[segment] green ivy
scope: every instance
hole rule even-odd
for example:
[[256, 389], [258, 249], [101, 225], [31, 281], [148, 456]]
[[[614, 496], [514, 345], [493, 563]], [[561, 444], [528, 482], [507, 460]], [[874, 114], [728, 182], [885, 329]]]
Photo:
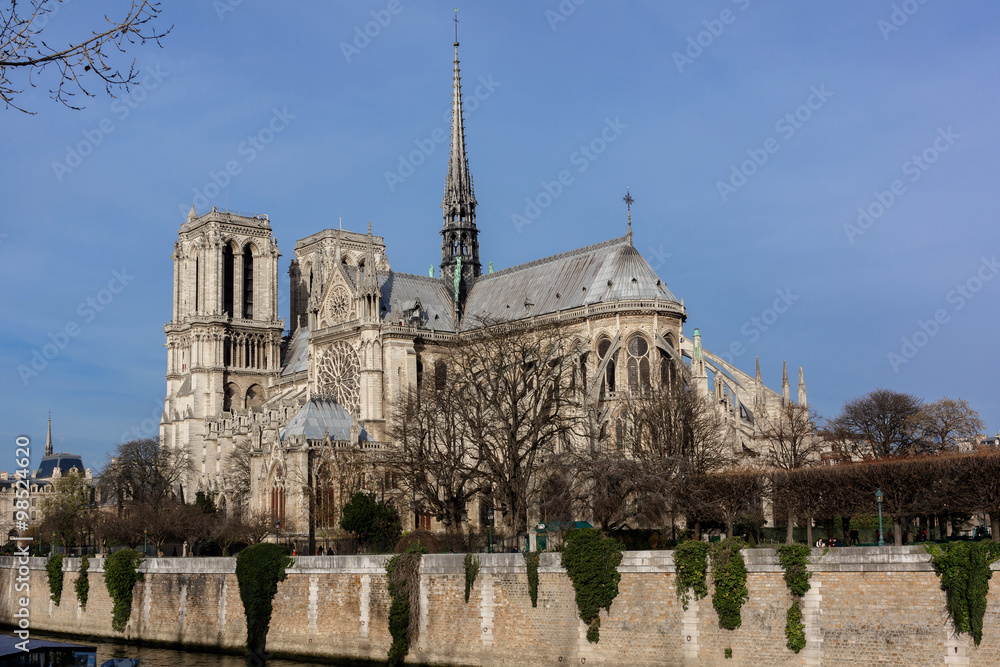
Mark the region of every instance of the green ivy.
[[401, 664], [408, 652], [410, 644], [415, 640], [418, 627], [417, 622], [419, 615], [419, 571], [422, 555], [426, 552], [426, 548], [419, 544], [414, 544], [403, 553], [394, 556], [388, 560], [385, 567], [387, 574], [387, 586], [391, 601], [389, 613], [389, 628], [393, 641], [388, 652], [387, 663], [391, 667]]
[[526, 563], [529, 595], [532, 603], [532, 607], [537, 607], [538, 587], [539, 579], [538, 574], [540, 552], [525, 552], [524, 556]]
[[618, 586], [621, 576], [617, 569], [622, 560], [623, 545], [617, 540], [603, 536], [595, 528], [583, 528], [567, 532], [561, 560], [574, 586], [580, 618], [588, 625], [587, 638], [590, 643], [597, 643], [599, 639], [600, 618], [599, 613], [602, 608], [608, 611], [619, 590]]
[[926, 544], [925, 549], [931, 554], [934, 567], [941, 579], [941, 587], [946, 593], [948, 610], [957, 632], [971, 634], [977, 647], [981, 643], [984, 613], [991, 575], [990, 564], [1000, 558], [1000, 543], [989, 541], [974, 542], [954, 542], [943, 545]]
[[725, 659], [732, 659], [733, 655], [732, 650], [732, 648], [725, 648], [724, 651], [724, 655]]
[[712, 544], [709, 552], [715, 589], [711, 600], [719, 618], [719, 626], [732, 631], [741, 626], [741, 607], [750, 598], [746, 587], [747, 573], [741, 550], [745, 545], [742, 539], [734, 537]]
[[465, 576], [465, 602], [468, 603], [471, 591], [473, 587], [479, 571], [479, 560], [472, 553], [467, 553], [464, 560]]
[[708, 543], [692, 540], [679, 543], [674, 551], [674, 557], [676, 569], [676, 582], [677, 596], [681, 601], [683, 609], [687, 610], [692, 597], [696, 600], [706, 598], [708, 591], [706, 579], [707, 569]]
[[811, 575], [807, 567], [809, 563], [810, 548], [804, 545], [795, 544], [781, 546], [777, 548], [777, 555], [780, 563], [785, 571], [784, 579], [791, 593], [797, 597], [802, 597], [810, 588], [809, 580]]
[[48, 583], [50, 590], [50, 597], [56, 606], [59, 606], [63, 587], [63, 554], [51, 554], [46, 561], [46, 567]]
[[112, 625], [113, 629], [119, 632], [123, 632], [130, 617], [133, 597], [133, 590], [135, 583], [144, 577], [137, 569], [144, 559], [141, 553], [131, 549], [124, 549], [113, 554], [105, 560], [104, 577], [107, 590], [113, 602], [113, 612]]
[[236, 560], [236, 573], [241, 600], [244, 608], [247, 628], [246, 656], [258, 656], [264, 653], [272, 612], [273, 599], [277, 592], [277, 583], [286, 579], [286, 570], [295, 563], [284, 546], [268, 543], [260, 543], [248, 547], [239, 553]]
[[786, 638], [786, 646], [797, 654], [806, 646], [805, 627], [802, 621], [802, 616], [799, 599], [795, 598], [786, 613], [786, 626], [785, 630]]
[[787, 586], [793, 597], [793, 601], [786, 614], [786, 626], [785, 630], [787, 647], [796, 653], [800, 652], [806, 645], [801, 609], [799, 600], [811, 587], [809, 581], [811, 574], [808, 570], [810, 548], [804, 545], [793, 544], [779, 547], [777, 553], [779, 561], [785, 571], [784, 578]]
[[89, 591], [89, 577], [88, 573], [89, 567], [89, 560], [87, 556], [83, 555], [81, 561], [80, 570], [78, 575], [74, 582], [74, 586], [78, 601], [82, 608], [86, 610]]

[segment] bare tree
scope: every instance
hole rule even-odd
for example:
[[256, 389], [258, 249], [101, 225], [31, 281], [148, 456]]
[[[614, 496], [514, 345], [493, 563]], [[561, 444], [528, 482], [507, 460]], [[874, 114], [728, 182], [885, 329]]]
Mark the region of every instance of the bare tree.
[[90, 513], [91, 487], [83, 476], [74, 470], [53, 481], [53, 487], [50, 493], [42, 500], [41, 507], [43, 518], [42, 526], [43, 534], [56, 533], [67, 547], [72, 543], [79, 543], [90, 522]]
[[969, 456], [956, 457], [952, 460], [958, 464], [953, 484], [949, 485], [953, 495], [959, 497], [958, 507], [968, 512], [985, 512], [989, 514], [991, 525], [991, 536], [994, 541], [1000, 541], [1000, 454], [993, 451], [985, 451]]
[[230, 511], [234, 516], [241, 517], [245, 516], [249, 504], [252, 476], [252, 445], [249, 439], [236, 442], [230, 452], [226, 455], [224, 468], [227, 487], [231, 494], [230, 503]]
[[734, 537], [734, 524], [741, 519], [755, 519], [760, 515], [761, 502], [767, 488], [767, 477], [760, 468], [752, 466], [745, 466], [708, 475], [701, 475], [690, 481], [702, 491], [700, 495], [702, 512], [717, 518], [725, 523], [728, 537]]
[[866, 460], [884, 459], [919, 454], [926, 450], [926, 442], [921, 436], [917, 421], [923, 407], [922, 400], [912, 395], [879, 388], [862, 397], [846, 402], [841, 414], [828, 423], [828, 429], [835, 440], [842, 443], [853, 456]]
[[[62, 0], [11, 0], [7, 9], [0, 8], [0, 97], [7, 107], [31, 113], [15, 103], [16, 97], [25, 90], [25, 85], [36, 87], [36, 80], [46, 68], [52, 66], [58, 71], [58, 82], [50, 92], [53, 99], [71, 109], [81, 109], [71, 101], [79, 92], [88, 97], [95, 97], [90, 91], [93, 84], [104, 86], [108, 95], [137, 84], [140, 76], [134, 60], [124, 67], [116, 62], [133, 45], [152, 41], [158, 44], [160, 39], [170, 32], [171, 28], [161, 31], [153, 25], [161, 12], [160, 3], [149, 0], [132, 0], [124, 17], [114, 20], [103, 14], [101, 26], [87, 36], [81, 35], [64, 45], [53, 47], [41, 38], [41, 32], [61, 6]], [[14, 83], [15, 72], [24, 72], [22, 83]]]
[[191, 461], [180, 448], [162, 447], [158, 439], [151, 438], [130, 441], [117, 445], [99, 480], [106, 498], [114, 498], [120, 514], [126, 503], [157, 505], [169, 499], [175, 499], [182, 480], [194, 471]]
[[950, 399], [945, 397], [930, 404], [926, 404], [915, 418], [917, 427], [926, 439], [929, 447], [939, 452], [950, 451], [957, 451], [961, 442], [973, 442], [981, 438], [986, 426], [978, 413], [963, 399]]
[[[692, 502], [692, 488], [684, 482], [692, 476], [718, 470], [732, 463], [725, 427], [707, 400], [685, 382], [684, 373], [677, 373], [658, 386], [635, 392], [621, 392], [613, 418], [597, 427], [599, 416], [590, 418], [590, 436], [586, 447], [576, 456], [576, 465], [585, 483], [576, 486], [583, 495], [581, 502], [590, 508], [594, 518], [603, 530], [624, 526], [635, 518], [646, 525], [660, 525], [666, 514], [677, 507], [679, 498]], [[679, 486], [684, 486], [684, 493], [678, 495]]]
[[[765, 442], [764, 461], [771, 467], [784, 471], [798, 469], [817, 462], [822, 448], [822, 440], [816, 436], [812, 416], [807, 406], [797, 405], [789, 402], [775, 414], [771, 414], [766, 411], [756, 416], [759, 426], [759, 439]], [[783, 501], [786, 508], [786, 543], [790, 544], [794, 541], [793, 536], [795, 509], [790, 496], [784, 492], [789, 488], [785, 476], [772, 477], [773, 487], [773, 499]]]
[[451, 535], [458, 533], [465, 521], [469, 502], [488, 487], [479, 452], [460, 413], [463, 397], [454, 378], [445, 378], [440, 384], [428, 383], [425, 387], [411, 390], [404, 394], [395, 409], [388, 425], [388, 432], [393, 444], [385, 454], [384, 465], [410, 492], [416, 511], [436, 517]]
[[491, 496], [500, 503], [503, 519], [514, 535], [526, 530], [528, 509], [536, 498], [540, 483], [535, 474], [539, 457], [556, 454], [560, 444], [569, 438], [579, 414], [576, 394], [571, 385], [580, 343], [557, 329], [526, 331], [513, 329], [507, 325], [495, 325], [485, 328], [447, 358], [447, 373], [461, 398], [457, 407], [467, 438], [479, 448], [479, 457], [492, 485]]

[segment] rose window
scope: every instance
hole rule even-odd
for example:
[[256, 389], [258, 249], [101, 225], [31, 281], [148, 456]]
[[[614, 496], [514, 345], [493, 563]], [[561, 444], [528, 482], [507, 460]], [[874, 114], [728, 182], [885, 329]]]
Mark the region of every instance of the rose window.
[[358, 356], [349, 343], [342, 341], [336, 343], [321, 353], [317, 366], [317, 379], [318, 389], [320, 393], [331, 397], [353, 414], [358, 414], [360, 379], [360, 364]]

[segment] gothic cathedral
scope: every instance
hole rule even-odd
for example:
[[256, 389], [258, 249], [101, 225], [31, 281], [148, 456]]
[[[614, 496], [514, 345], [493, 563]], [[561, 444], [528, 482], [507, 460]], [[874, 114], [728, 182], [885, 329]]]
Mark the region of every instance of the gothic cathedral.
[[[339, 515], [327, 490], [315, 488], [329, 478], [330, 452], [361, 456], [392, 445], [386, 434], [387, 413], [408, 388], [418, 386], [424, 373], [433, 373], [443, 349], [458, 344], [486, 322], [519, 321], [540, 327], [557, 320], [581, 338], [589, 350], [580, 361], [589, 401], [613, 400], [615, 392], [658, 381], [672, 363], [685, 363], [694, 382], [713, 403], [734, 435], [734, 448], [752, 451], [760, 430], [754, 415], [777, 410], [791, 401], [787, 370], [780, 394], [762, 385], [759, 367], [753, 377], [702, 347], [699, 332], [685, 333], [686, 310], [632, 244], [630, 212], [626, 235], [498, 271], [482, 272], [473, 182], [466, 155], [458, 49], [455, 41], [451, 142], [443, 202], [442, 257], [438, 277], [393, 272], [382, 236], [326, 228], [297, 242], [290, 265], [289, 320], [278, 317], [278, 249], [268, 216], [249, 217], [213, 209], [199, 215], [192, 206], [174, 247], [173, 317], [166, 326], [167, 390], [160, 430], [162, 445], [186, 449], [196, 471], [177, 491], [189, 503], [198, 491], [214, 494], [218, 507], [267, 513], [281, 535], [300, 540], [335, 528]], [[249, 468], [249, 490], [226, 463], [234, 449], [245, 452], [244, 466]], [[405, 528], [434, 527], [434, 521], [401, 507]], [[360, 482], [370, 490], [383, 490], [393, 482], [370, 475]], [[800, 370], [797, 403], [807, 402]]]

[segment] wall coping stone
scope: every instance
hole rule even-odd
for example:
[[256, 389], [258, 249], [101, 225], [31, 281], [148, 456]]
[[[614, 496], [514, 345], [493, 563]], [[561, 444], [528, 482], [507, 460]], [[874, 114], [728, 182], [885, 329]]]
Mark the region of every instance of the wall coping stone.
[[[934, 570], [931, 558], [922, 545], [908, 546], [811, 548], [809, 568], [810, 572], [910, 572]], [[328, 556], [293, 556], [294, 565], [288, 569], [288, 574], [319, 574], [346, 573], [383, 575], [389, 555]], [[169, 558], [146, 558], [140, 567], [141, 572], [168, 574], [235, 574], [236, 557], [190, 558]], [[675, 573], [673, 551], [661, 550], [624, 551], [619, 573]], [[480, 573], [492, 575], [524, 571], [526, 566], [523, 553], [476, 553], [480, 563]], [[464, 553], [451, 554], [425, 554], [421, 564], [421, 574], [455, 574], [464, 572]], [[742, 551], [749, 573], [782, 572], [775, 548], [753, 548]], [[564, 573], [559, 552], [541, 552], [539, 562], [539, 573]], [[91, 556], [89, 573], [104, 573], [104, 556]], [[18, 556], [0, 556], [0, 569], [14, 569], [18, 567]], [[73, 557], [64, 560], [64, 572], [79, 572], [81, 558]], [[44, 570], [47, 558], [30, 556], [28, 563], [29, 570]], [[1000, 560], [991, 565], [992, 571], [1000, 571]]]

